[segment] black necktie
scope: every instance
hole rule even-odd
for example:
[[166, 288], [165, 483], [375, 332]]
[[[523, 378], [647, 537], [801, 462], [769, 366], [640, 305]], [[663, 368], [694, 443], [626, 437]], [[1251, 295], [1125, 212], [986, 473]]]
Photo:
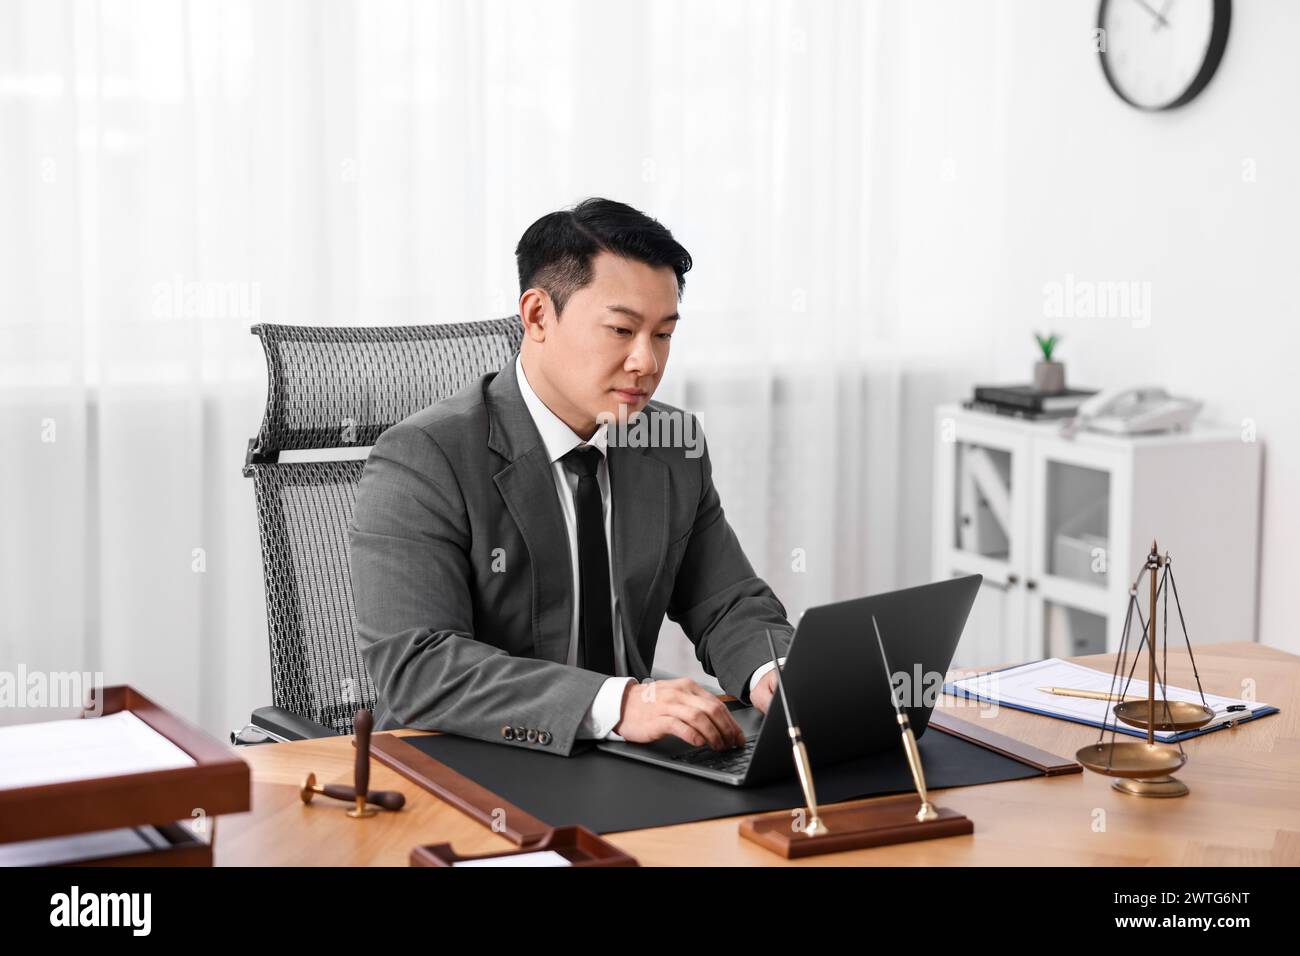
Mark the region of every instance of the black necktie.
[[579, 477], [574, 494], [578, 544], [580, 604], [579, 615], [579, 640], [585, 659], [582, 666], [590, 670], [614, 676], [614, 657], [608, 552], [605, 538], [602, 496], [597, 478], [597, 468], [602, 456], [598, 449], [587, 446], [578, 446], [560, 459], [570, 471]]

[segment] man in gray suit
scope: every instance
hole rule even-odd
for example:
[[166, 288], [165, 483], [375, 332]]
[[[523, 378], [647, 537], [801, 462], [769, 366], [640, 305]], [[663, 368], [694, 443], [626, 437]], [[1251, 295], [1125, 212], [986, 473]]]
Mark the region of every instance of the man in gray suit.
[[670, 735], [719, 750], [744, 744], [742, 732], [718, 698], [686, 678], [647, 682], [664, 614], [682, 626], [703, 666], [729, 693], [766, 711], [776, 686], [765, 630], [784, 653], [793, 631], [781, 602], [754, 572], [722, 511], [702, 434], [693, 415], [650, 399], [663, 375], [690, 255], [659, 222], [619, 202], [591, 199], [536, 221], [516, 249], [524, 340], [509, 365], [387, 430], [373, 447], [360, 484], [350, 535], [358, 645], [378, 695], [377, 726], [431, 729], [569, 756], [579, 740], [606, 738], [646, 743]]

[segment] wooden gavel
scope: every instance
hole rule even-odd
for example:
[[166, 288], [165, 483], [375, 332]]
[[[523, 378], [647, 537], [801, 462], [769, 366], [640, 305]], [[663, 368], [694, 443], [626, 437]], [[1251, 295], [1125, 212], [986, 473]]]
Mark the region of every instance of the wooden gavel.
[[392, 811], [400, 810], [405, 804], [404, 794], [396, 791], [373, 791], [368, 789], [370, 734], [373, 724], [373, 716], [369, 710], [364, 708], [356, 712], [354, 723], [356, 753], [355, 766], [355, 786], [335, 785], [317, 786], [314, 773], [309, 773], [300, 791], [300, 796], [304, 804], [309, 804], [316, 793], [332, 798], [356, 803], [347, 815], [356, 818], [372, 816], [376, 811], [370, 804]]

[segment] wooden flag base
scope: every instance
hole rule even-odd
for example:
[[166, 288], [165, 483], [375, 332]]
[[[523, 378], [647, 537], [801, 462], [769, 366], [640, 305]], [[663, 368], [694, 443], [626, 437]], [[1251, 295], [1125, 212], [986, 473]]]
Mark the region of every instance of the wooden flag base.
[[794, 828], [798, 818], [788, 811], [749, 818], [741, 822], [739, 829], [742, 836], [785, 858], [797, 858], [876, 846], [948, 837], [972, 833], [974, 828], [970, 819], [951, 809], [935, 806], [938, 816], [934, 821], [920, 822], [915, 818], [921, 802], [916, 794], [909, 793], [875, 800], [859, 805], [825, 807], [820, 809], [820, 817], [829, 832], [813, 836]]

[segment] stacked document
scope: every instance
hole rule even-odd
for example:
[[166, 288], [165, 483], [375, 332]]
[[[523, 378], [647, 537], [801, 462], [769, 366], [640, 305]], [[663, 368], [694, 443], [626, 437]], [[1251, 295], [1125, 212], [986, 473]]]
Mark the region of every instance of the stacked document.
[[195, 760], [128, 710], [96, 718], [61, 720], [0, 728], [0, 789], [40, 786], [77, 780], [124, 775], [195, 766]]
[[[1127, 672], [1120, 674], [1112, 687], [1113, 675], [1056, 658], [1051, 658], [951, 681], [944, 685], [944, 693], [1094, 726], [1112, 728], [1122, 733], [1144, 737], [1147, 731], [1120, 723], [1111, 712], [1116, 700], [1100, 700], [1051, 694], [1039, 689], [1045, 687], [1068, 688], [1146, 699], [1148, 686], [1146, 680], [1127, 679]], [[1215, 717], [1204, 727], [1184, 732], [1156, 731], [1155, 738], [1162, 742], [1175, 742], [1278, 711], [1277, 707], [1254, 701], [1220, 696], [1156, 683], [1156, 700], [1183, 701], [1206, 705], [1215, 711]], [[1228, 710], [1236, 705], [1243, 709]]]

